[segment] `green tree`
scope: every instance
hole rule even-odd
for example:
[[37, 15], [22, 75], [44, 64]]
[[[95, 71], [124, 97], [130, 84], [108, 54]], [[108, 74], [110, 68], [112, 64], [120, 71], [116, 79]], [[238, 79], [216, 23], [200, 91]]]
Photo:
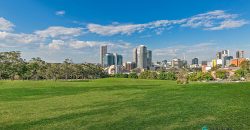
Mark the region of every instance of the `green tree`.
[[216, 78], [223, 79], [229, 78], [228, 77], [229, 73], [225, 70], [217, 70], [216, 73]]
[[177, 84], [188, 84], [189, 83], [188, 78], [188, 73], [186, 69], [181, 69], [178, 74], [177, 79]]

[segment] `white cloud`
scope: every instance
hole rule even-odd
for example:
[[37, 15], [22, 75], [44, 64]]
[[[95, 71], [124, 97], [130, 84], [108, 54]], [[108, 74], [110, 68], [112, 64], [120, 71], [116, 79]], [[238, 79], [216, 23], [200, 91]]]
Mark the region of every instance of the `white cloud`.
[[76, 41], [71, 41], [69, 42], [69, 46], [75, 49], [78, 49], [87, 47], [91, 47], [98, 46], [102, 44], [106, 44], [106, 42], [91, 41], [82, 41], [74, 40]]
[[5, 32], [1, 32], [0, 30], [0, 41], [7, 43], [16, 44], [28, 44], [38, 42], [42, 42], [44, 39], [37, 36], [38, 35], [30, 34], [26, 34], [22, 33], [20, 34]]
[[51, 41], [53, 42], [49, 43], [48, 47], [49, 45], [49, 49], [59, 50], [64, 46], [66, 45], [64, 41], [62, 40], [53, 40]]
[[112, 25], [104, 26], [96, 24], [88, 24], [87, 28], [88, 28], [90, 32], [102, 35], [109, 36], [119, 34], [125, 34], [129, 35], [135, 32], [139, 32], [143, 31], [145, 26], [147, 25], [143, 24], [134, 24], [118, 25]]
[[206, 29], [209, 30], [220, 30], [233, 28], [237, 28], [245, 25], [249, 23], [245, 20], [227, 20], [222, 22], [221, 22], [219, 26], [208, 28]]
[[133, 33], [139, 32], [139, 33], [144, 31], [147, 29], [154, 29], [155, 34], [161, 34], [164, 30], [168, 30], [172, 28], [175, 25], [180, 25], [178, 26], [183, 27], [200, 28], [206, 30], [219, 30], [226, 29], [235, 28], [243, 26], [248, 23], [246, 20], [242, 19], [238, 19], [239, 15], [235, 14], [231, 14], [226, 12], [222, 10], [214, 10], [216, 11], [212, 11], [205, 13], [196, 15], [189, 18], [186, 18], [178, 20], [159, 20], [147, 23], [141, 24], [121, 24], [117, 22], [110, 25], [106, 25], [94, 24], [92, 23], [87, 25], [87, 27], [89, 31], [90, 32], [105, 36], [110, 36], [119, 34], [124, 35], [130, 35]]
[[0, 31], [12, 31], [14, 26], [16, 26], [14, 24], [2, 17], [0, 17]]
[[63, 10], [59, 10], [61, 11], [56, 11], [55, 14], [59, 16], [64, 16], [66, 12]]
[[57, 37], [66, 38], [76, 37], [82, 34], [82, 28], [70, 28], [59, 26], [53, 26], [51, 27], [50, 27], [44, 30], [35, 31], [35, 34], [40, 35], [38, 36], [46, 38], [50, 37], [53, 38]]
[[111, 25], [103, 26], [104, 25], [94, 24], [88, 24], [87, 27], [88, 28], [90, 32], [106, 36], [110, 36], [118, 34], [120, 34], [125, 35], [123, 34], [129, 35], [135, 32], [141, 32], [145, 30], [146, 29], [152, 29], [160, 27], [164, 27], [170, 25], [171, 23], [171, 21], [165, 20], [158, 20], [160, 21], [149, 22], [151, 23], [139, 24], [120, 24], [116, 22]]

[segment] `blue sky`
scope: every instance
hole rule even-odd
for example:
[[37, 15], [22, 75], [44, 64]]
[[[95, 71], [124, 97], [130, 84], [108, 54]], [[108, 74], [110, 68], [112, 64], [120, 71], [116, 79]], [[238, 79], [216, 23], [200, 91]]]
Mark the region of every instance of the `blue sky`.
[[65, 58], [69, 58], [76, 62], [99, 62], [99, 46], [107, 43], [109, 52], [117, 52], [124, 55], [125, 61], [131, 61], [132, 57], [131, 50], [137, 46], [143, 44], [153, 51], [153, 57], [154, 61], [167, 59], [168, 60], [176, 57], [182, 59], [184, 54], [188, 60], [197, 57], [202, 60], [210, 60], [215, 57], [215, 52], [224, 49], [229, 49], [234, 57], [235, 50], [244, 50], [249, 58], [250, 46], [250, 40], [249, 36], [250, 32], [250, 0], [147, 0], [128, 0], [124, 1], [110, 0], [45, 0], [0, 0], [0, 51], [6, 51], [17, 50], [22, 51], [24, 58], [28, 60], [33, 57], [40, 57], [49, 62], [62, 62]]

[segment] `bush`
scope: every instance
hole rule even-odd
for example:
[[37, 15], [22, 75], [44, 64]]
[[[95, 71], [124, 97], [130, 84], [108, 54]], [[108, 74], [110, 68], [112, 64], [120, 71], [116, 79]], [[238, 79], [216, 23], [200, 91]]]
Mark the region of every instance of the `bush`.
[[128, 78], [128, 74], [114, 74], [113, 77], [118, 78]]
[[228, 77], [229, 73], [227, 71], [223, 70], [217, 70], [216, 73], [216, 78], [223, 79], [229, 78]]
[[163, 80], [176, 80], [176, 76], [174, 72], [160, 72], [159, 76], [158, 74], [158, 79]]
[[138, 77], [136, 73], [130, 73], [128, 76], [128, 78], [138, 79]]
[[154, 71], [146, 71], [142, 72], [139, 76], [139, 79], [157, 79], [158, 78], [158, 74]]
[[203, 78], [201, 79], [208, 81], [210, 81], [214, 79], [210, 72], [203, 73], [203, 77], [202, 75]]
[[247, 70], [243, 69], [239, 69], [235, 71], [235, 75], [237, 75], [239, 77], [245, 77], [247, 74], [248, 73]]
[[231, 81], [237, 81], [241, 80], [241, 77], [237, 75], [234, 75], [229, 77]]

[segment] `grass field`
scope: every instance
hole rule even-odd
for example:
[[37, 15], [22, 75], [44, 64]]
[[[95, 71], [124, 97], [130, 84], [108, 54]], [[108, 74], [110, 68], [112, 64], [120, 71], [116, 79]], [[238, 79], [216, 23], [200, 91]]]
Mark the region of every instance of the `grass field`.
[[200, 129], [205, 125], [211, 128], [230, 128], [234, 130], [250, 130], [250, 83], [232, 83], [218, 84], [192, 83], [188, 85], [178, 85], [172, 81], [146, 80], [120, 79], [101, 79], [87, 82], [81, 81], [55, 81], [0, 81], [0, 129], [50, 129], [54, 130], [71, 129], [105, 129], [109, 130], [126, 129], [130, 130], [137, 129], [162, 129], [167, 130], [176, 129], [184, 130], [182, 129], [193, 130]]

